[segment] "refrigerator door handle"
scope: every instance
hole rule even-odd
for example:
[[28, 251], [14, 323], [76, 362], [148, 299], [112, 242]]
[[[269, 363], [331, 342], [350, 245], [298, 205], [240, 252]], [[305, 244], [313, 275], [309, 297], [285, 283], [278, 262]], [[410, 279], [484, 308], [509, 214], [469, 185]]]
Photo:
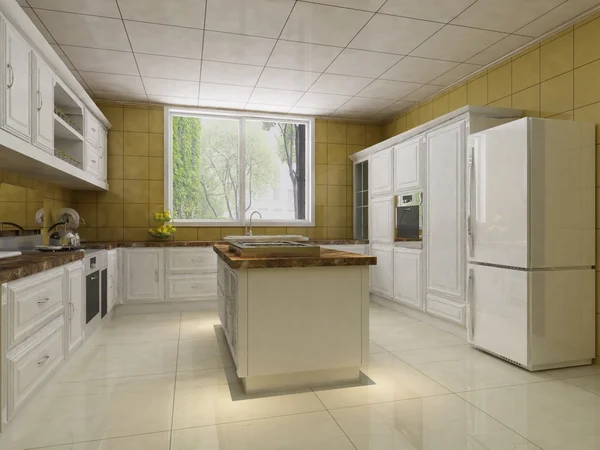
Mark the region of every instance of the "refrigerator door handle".
[[475, 152], [474, 141], [471, 141], [469, 146], [468, 167], [467, 190], [467, 215], [468, 251], [469, 257], [473, 257], [474, 251], [473, 247], [474, 245], [474, 231], [473, 226], [474, 208], [473, 203], [475, 195], [475, 178], [474, 174], [475, 156]]
[[471, 344], [475, 343], [474, 342], [475, 312], [475, 303], [473, 293], [474, 276], [474, 272], [473, 268], [468, 270], [467, 293], [467, 341]]

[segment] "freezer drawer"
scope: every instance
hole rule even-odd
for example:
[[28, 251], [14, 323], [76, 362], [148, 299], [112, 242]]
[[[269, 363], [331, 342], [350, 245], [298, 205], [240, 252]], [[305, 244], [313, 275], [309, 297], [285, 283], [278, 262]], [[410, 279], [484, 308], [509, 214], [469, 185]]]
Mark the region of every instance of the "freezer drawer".
[[477, 265], [470, 265], [468, 285], [468, 318], [469, 340], [477, 347], [516, 363], [531, 370], [539, 370], [588, 364], [595, 355], [595, 274], [593, 269], [536, 271], [524, 271]]
[[528, 360], [527, 337], [528, 327], [527, 323], [528, 315], [528, 272], [478, 265], [469, 265], [468, 274], [467, 299], [468, 303], [467, 324], [469, 331], [469, 340], [477, 347], [512, 361], [526, 367]]

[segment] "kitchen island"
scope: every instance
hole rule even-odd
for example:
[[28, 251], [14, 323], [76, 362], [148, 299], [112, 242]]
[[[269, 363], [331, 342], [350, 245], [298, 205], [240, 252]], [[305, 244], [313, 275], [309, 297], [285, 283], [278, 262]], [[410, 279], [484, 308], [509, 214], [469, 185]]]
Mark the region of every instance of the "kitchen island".
[[301, 388], [311, 386], [355, 381], [359, 379], [359, 369], [366, 361], [369, 351], [369, 266], [377, 264], [375, 257], [321, 248], [319, 256], [295, 257], [244, 257], [233, 252], [228, 245], [216, 245], [212, 248], [218, 256], [218, 311], [237, 371], [247, 392]]

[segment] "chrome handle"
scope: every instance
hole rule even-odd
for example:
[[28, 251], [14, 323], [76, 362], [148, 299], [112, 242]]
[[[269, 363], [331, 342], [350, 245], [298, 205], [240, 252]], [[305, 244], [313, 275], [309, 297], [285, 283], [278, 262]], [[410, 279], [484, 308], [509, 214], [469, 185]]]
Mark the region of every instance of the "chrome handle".
[[48, 302], [49, 300], [49, 298], [47, 297], [41, 300], [38, 300], [38, 305], [42, 305]]
[[468, 244], [468, 253], [470, 257], [473, 257], [474, 251], [474, 238], [473, 215], [473, 204], [475, 180], [474, 172], [475, 168], [475, 151], [473, 146], [469, 146], [469, 150], [467, 192], [467, 222]]
[[159, 281], [159, 278], [158, 269], [155, 269], [155, 280], [158, 284]]
[[70, 312], [71, 310], [70, 320], [72, 320], [74, 316], [75, 312], [75, 307], [73, 303], [72, 302], [68, 302], [70, 303]]
[[91, 280], [96, 280], [98, 277], [98, 275], [95, 275], [91, 277]]
[[42, 365], [46, 363], [50, 358], [50, 356], [49, 355], [45, 355], [37, 361], [37, 365]]
[[42, 109], [43, 105], [42, 95], [40, 91], [38, 89], [37, 93], [38, 97], [38, 103], [37, 110], [40, 111]]
[[6, 65], [10, 72], [10, 82], [7, 86], [8, 89], [12, 88], [12, 87], [14, 84], [14, 71], [12, 65], [9, 63]]
[[96, 132], [97, 131], [96, 128], [91, 128], [92, 132]]
[[96, 160], [91, 160], [92, 163], [96, 163]]
[[202, 259], [193, 259], [190, 261], [195, 262], [201, 262], [204, 260]]
[[474, 269], [469, 269], [468, 273], [467, 292], [467, 324], [468, 332], [467, 341], [472, 344], [474, 340], [474, 334], [475, 318], [473, 290], [474, 280]]

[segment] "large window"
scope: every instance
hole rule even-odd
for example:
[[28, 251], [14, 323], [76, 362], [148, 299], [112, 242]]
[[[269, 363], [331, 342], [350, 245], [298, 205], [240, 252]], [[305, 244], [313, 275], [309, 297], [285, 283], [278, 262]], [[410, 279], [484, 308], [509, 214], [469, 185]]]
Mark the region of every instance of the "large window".
[[168, 135], [169, 151], [167, 156], [166, 203], [178, 225], [236, 226], [246, 224], [253, 212], [257, 211], [252, 220], [253, 224], [292, 226], [314, 225], [313, 190], [314, 181], [313, 160], [314, 149], [313, 138], [313, 124], [312, 120], [264, 115], [221, 114], [175, 109], [169, 109], [168, 114]]

